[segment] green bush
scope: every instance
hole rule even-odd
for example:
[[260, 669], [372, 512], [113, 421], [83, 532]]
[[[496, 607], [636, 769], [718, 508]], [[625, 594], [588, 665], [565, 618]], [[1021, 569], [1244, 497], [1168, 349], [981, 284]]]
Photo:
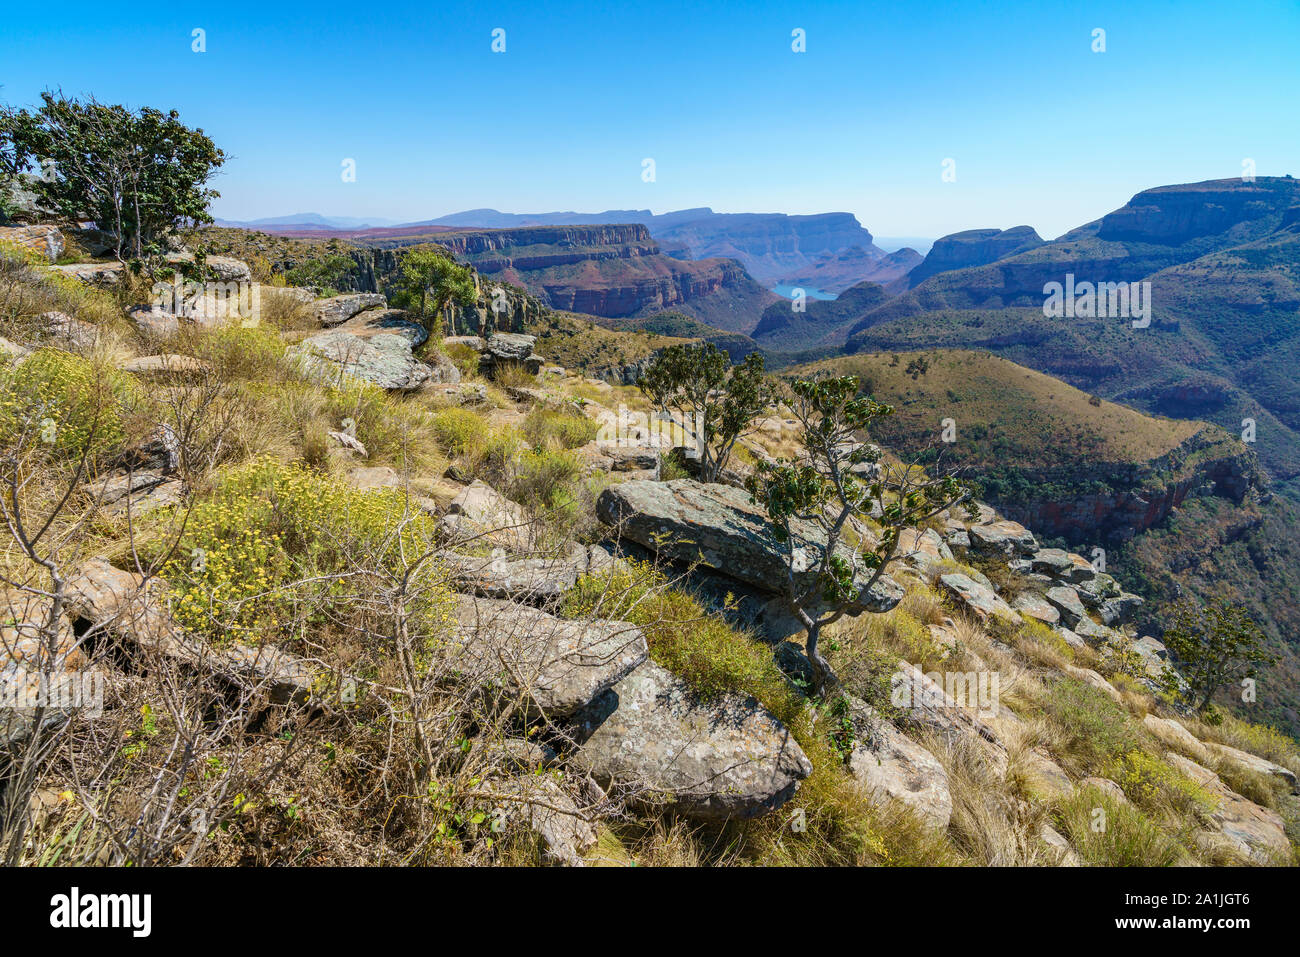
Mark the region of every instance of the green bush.
[[433, 520], [419, 512], [411, 517], [400, 489], [361, 491], [298, 466], [286, 466], [264, 458], [221, 474], [212, 495], [193, 506], [181, 545], [164, 571], [177, 595], [172, 611], [181, 626], [216, 641], [231, 639], [247, 641], [293, 637], [295, 630], [309, 623], [323, 629], [351, 612], [348, 606], [356, 600], [357, 583], [344, 576], [359, 569], [390, 572], [425, 552], [434, 536]]
[[130, 376], [108, 366], [55, 349], [39, 349], [20, 366], [0, 369], [0, 436], [7, 445], [25, 441], [47, 446], [56, 456], [78, 458], [84, 454], [97, 460], [120, 449], [126, 437], [128, 412], [141, 402], [140, 390]]
[[572, 413], [559, 410], [538, 408], [529, 413], [522, 427], [523, 435], [535, 448], [548, 448], [557, 447], [565, 449], [578, 448], [595, 439], [600, 429], [598, 423], [580, 413]]

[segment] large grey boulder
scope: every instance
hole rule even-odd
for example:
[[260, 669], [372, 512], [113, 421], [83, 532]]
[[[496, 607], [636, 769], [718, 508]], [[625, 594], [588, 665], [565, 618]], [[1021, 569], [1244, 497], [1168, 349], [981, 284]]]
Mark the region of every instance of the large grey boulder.
[[447, 504], [447, 514], [440, 523], [440, 529], [452, 542], [469, 541], [498, 545], [516, 551], [522, 551], [528, 548], [531, 538], [531, 522], [525, 509], [520, 505], [504, 497], [490, 486], [476, 479]]
[[939, 583], [943, 590], [949, 593], [964, 607], [981, 621], [987, 620], [991, 615], [1010, 620], [1016, 620], [1016, 612], [988, 586], [963, 573], [950, 573], [940, 576]]
[[561, 619], [533, 607], [500, 600], [459, 595], [454, 606], [457, 666], [467, 679], [485, 685], [493, 684], [527, 697], [530, 710], [549, 717], [566, 717], [580, 710], [648, 659], [648, 647], [644, 636], [638, 627], [623, 621]]
[[1005, 520], [978, 525], [972, 525], [967, 529], [972, 549], [978, 551], [999, 553], [1008, 557], [1033, 555], [1039, 549], [1034, 537], [1024, 526], [1012, 521]]
[[491, 375], [498, 366], [519, 365], [536, 376], [545, 360], [533, 352], [536, 341], [536, 336], [514, 333], [494, 333], [488, 340], [480, 358], [480, 369]]
[[1055, 586], [1046, 590], [1043, 597], [1060, 612], [1061, 622], [1065, 627], [1077, 630], [1078, 624], [1086, 618], [1086, 612], [1079, 595], [1075, 589], [1067, 586]]
[[0, 227], [0, 242], [10, 243], [40, 254], [51, 263], [56, 262], [63, 252], [66, 245], [63, 235], [57, 227], [49, 225]]
[[591, 774], [601, 786], [642, 805], [670, 799], [676, 808], [695, 818], [710, 820], [753, 817], [779, 808], [794, 795], [800, 781], [812, 773], [812, 765], [786, 727], [755, 699], [729, 693], [705, 700], [694, 695], [684, 681], [653, 662], [646, 662], [591, 704], [578, 718], [581, 744], [572, 761]]
[[946, 828], [951, 818], [952, 800], [947, 774], [942, 764], [927, 750], [910, 739], [859, 699], [849, 697], [850, 715], [855, 730], [855, 739], [848, 763], [849, 771], [872, 797], [901, 801], [937, 828]]
[[444, 553], [440, 557], [452, 573], [453, 580], [458, 588], [484, 597], [515, 600], [541, 604], [555, 601], [574, 588], [583, 569], [577, 560], [569, 556], [506, 559], [502, 554], [489, 558]]
[[[597, 515], [602, 521], [616, 528], [621, 535], [674, 561], [688, 563], [699, 562], [734, 579], [771, 592], [779, 591], [787, 576], [782, 546], [777, 542], [764, 515], [753, 502], [748, 492], [728, 486], [682, 479], [665, 482], [632, 480], [609, 487], [597, 500]], [[862, 587], [851, 613], [882, 612], [892, 608], [905, 596], [902, 587], [883, 575], [869, 591], [865, 587], [869, 574], [860, 574]], [[816, 524], [795, 520], [791, 529], [798, 547], [804, 550], [807, 570], [796, 575], [800, 587], [813, 585], [825, 540]]]
[[431, 378], [429, 367], [414, 357], [412, 350], [426, 341], [428, 332], [419, 324], [409, 321], [403, 311], [379, 309], [361, 313], [331, 331], [308, 337], [295, 351], [307, 372], [327, 381], [343, 376], [362, 380], [389, 390], [408, 391], [419, 387]]
[[1174, 751], [1165, 754], [1167, 761], [1210, 793], [1217, 803], [1210, 813], [1211, 824], [1228, 846], [1244, 856], [1258, 863], [1273, 864], [1290, 861], [1293, 847], [1286, 835], [1285, 822], [1275, 811], [1260, 806], [1229, 789], [1214, 772]]
[[347, 321], [363, 311], [374, 307], [387, 305], [384, 295], [377, 293], [348, 293], [320, 300], [315, 302], [316, 318], [323, 325], [329, 327], [336, 326]]

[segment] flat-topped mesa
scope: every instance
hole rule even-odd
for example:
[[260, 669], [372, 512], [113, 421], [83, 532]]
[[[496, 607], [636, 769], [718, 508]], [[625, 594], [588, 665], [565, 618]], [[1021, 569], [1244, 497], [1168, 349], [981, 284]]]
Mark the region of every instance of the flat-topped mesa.
[[1032, 227], [1025, 225], [1003, 230], [993, 228], [968, 230], [948, 235], [936, 240], [930, 251], [922, 262], [908, 273], [908, 287], [913, 288], [929, 277], [938, 273], [987, 264], [1043, 245], [1044, 241]]

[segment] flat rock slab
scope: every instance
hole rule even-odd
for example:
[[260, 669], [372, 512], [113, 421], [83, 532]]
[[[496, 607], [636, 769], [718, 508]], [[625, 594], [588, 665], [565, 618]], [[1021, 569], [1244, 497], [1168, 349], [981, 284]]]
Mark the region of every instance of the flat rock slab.
[[850, 772], [874, 798], [901, 801], [938, 829], [946, 828], [951, 818], [952, 802], [947, 773], [943, 766], [929, 751], [910, 739], [863, 702], [850, 698], [851, 715], [856, 736], [848, 764]]
[[458, 588], [484, 597], [515, 600], [539, 604], [553, 603], [575, 587], [584, 563], [567, 557], [536, 557], [509, 559], [500, 556], [489, 558], [443, 553], [440, 557], [449, 568]]
[[457, 624], [456, 633], [461, 668], [472, 680], [497, 683], [529, 697], [532, 708], [549, 717], [566, 717], [582, 709], [648, 659], [648, 647], [644, 636], [638, 627], [624, 621], [560, 619], [538, 609], [513, 602], [458, 595], [453, 612]]
[[581, 746], [573, 759], [602, 785], [643, 804], [670, 799], [676, 809], [701, 820], [755, 817], [780, 807], [794, 795], [800, 781], [812, 773], [812, 765], [784, 725], [755, 699], [728, 693], [705, 701], [693, 694], [685, 682], [653, 662], [646, 662], [604, 694], [579, 716]]
[[386, 305], [386, 298], [380, 293], [349, 293], [315, 301], [316, 319], [324, 326], [331, 327], [345, 322], [364, 310]]
[[1294, 790], [1297, 786], [1297, 775], [1291, 770], [1259, 756], [1228, 746], [1212, 742], [1203, 742], [1204, 746], [1213, 757], [1259, 774], [1276, 776], [1284, 780]]
[[1213, 825], [1236, 851], [1260, 863], [1271, 863], [1291, 858], [1292, 846], [1286, 835], [1284, 821], [1276, 812], [1258, 805], [1230, 790], [1214, 772], [1172, 750], [1165, 755], [1169, 763], [1204, 787], [1219, 804], [1210, 815]]
[[122, 363], [121, 367], [124, 371], [141, 376], [173, 377], [182, 379], [199, 377], [212, 372], [212, 366], [205, 361], [191, 356], [172, 354], [158, 354], [131, 358]]
[[[787, 574], [782, 547], [776, 540], [767, 521], [748, 492], [727, 485], [705, 484], [687, 478], [664, 482], [632, 480], [607, 488], [597, 500], [597, 516], [624, 536], [674, 561], [689, 563], [699, 562], [732, 578], [771, 592], [779, 592]], [[825, 543], [818, 527], [809, 522], [793, 522], [792, 535], [808, 557], [808, 570], [796, 576], [801, 587], [813, 584]], [[882, 612], [893, 608], [904, 595], [902, 587], [885, 575], [868, 591], [863, 587], [851, 612]], [[868, 576], [859, 576], [864, 587]]]
[[1009, 520], [991, 522], [987, 524], [971, 525], [967, 530], [973, 550], [999, 553], [1008, 557], [1017, 556], [1029, 556], [1038, 551], [1038, 545], [1033, 535], [1023, 525]]
[[980, 620], [986, 620], [993, 615], [1010, 620], [1017, 619], [1016, 612], [987, 586], [962, 573], [951, 573], [940, 576], [939, 583], [943, 589], [954, 596], [960, 604], [970, 611]]
[[950, 741], [964, 739], [982, 745], [991, 759], [994, 768], [1000, 776], [1005, 776], [1008, 760], [1006, 748], [999, 735], [980, 713], [980, 709], [967, 707], [970, 701], [959, 702], [934, 680], [906, 661], [900, 661], [898, 670], [891, 678], [893, 700], [902, 710], [905, 722], [929, 729]]

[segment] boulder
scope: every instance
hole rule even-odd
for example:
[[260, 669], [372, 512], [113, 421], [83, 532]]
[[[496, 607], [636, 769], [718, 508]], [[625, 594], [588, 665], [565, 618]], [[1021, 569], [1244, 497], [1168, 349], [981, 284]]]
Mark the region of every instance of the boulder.
[[458, 589], [485, 597], [517, 600], [533, 603], [546, 603], [556, 601], [576, 586], [578, 576], [586, 570], [571, 557], [537, 557], [506, 559], [503, 554], [488, 559], [444, 552], [440, 557], [448, 567]]
[[158, 508], [178, 504], [184, 497], [184, 487], [182, 482], [160, 471], [144, 470], [135, 470], [123, 473], [116, 473], [83, 486], [83, 491], [95, 501], [103, 512], [113, 517], [139, 516]]
[[992, 615], [1015, 621], [1016, 612], [987, 586], [962, 573], [950, 573], [940, 576], [939, 583], [942, 589], [954, 596], [961, 605], [971, 612], [981, 621], [986, 620]]
[[1059, 611], [1061, 623], [1068, 628], [1075, 629], [1079, 622], [1086, 618], [1086, 612], [1077, 592], [1073, 588], [1061, 585], [1048, 588], [1044, 594], [1044, 598]]
[[460, 383], [462, 376], [460, 370], [450, 358], [443, 352], [430, 349], [424, 353], [424, 362], [429, 372], [429, 381], [433, 383], [454, 385]]
[[1049, 625], [1055, 625], [1061, 620], [1061, 614], [1057, 607], [1035, 592], [1022, 592], [1011, 603], [1011, 607], [1029, 617]]
[[[603, 522], [616, 528], [619, 534], [676, 562], [693, 563], [697, 561], [730, 577], [770, 592], [777, 591], [788, 575], [780, 547], [765, 517], [747, 492], [728, 486], [681, 479], [667, 482], [632, 480], [607, 488], [597, 499], [597, 515]], [[869, 576], [864, 571], [859, 578], [862, 585], [851, 613], [882, 612], [893, 608], [904, 595], [902, 587], [883, 575], [869, 591], [865, 586]], [[813, 584], [824, 543], [817, 525], [797, 520], [791, 524], [793, 537], [806, 556], [806, 570], [795, 574], [800, 587]]]
[[1033, 748], [1023, 752], [1021, 756], [1021, 771], [1030, 789], [1038, 795], [1049, 800], [1060, 797], [1067, 797], [1074, 793], [1074, 786], [1065, 771], [1043, 749]]
[[179, 331], [180, 319], [175, 313], [156, 305], [137, 305], [126, 310], [128, 319], [142, 332], [153, 336], [164, 337], [173, 335]]
[[891, 678], [891, 700], [902, 709], [904, 722], [929, 729], [949, 741], [964, 740], [980, 744], [985, 748], [999, 774], [1005, 775], [1008, 760], [1006, 748], [997, 733], [977, 710], [965, 707], [950, 695], [931, 678], [906, 661], [900, 661], [898, 670]]
[[88, 351], [94, 348], [99, 338], [99, 330], [97, 326], [75, 318], [59, 311], [52, 311], [41, 314], [38, 318], [41, 337], [50, 340], [51, 344], [73, 351]]
[[1232, 849], [1257, 862], [1268, 864], [1291, 860], [1292, 846], [1285, 833], [1285, 822], [1276, 812], [1258, 805], [1230, 790], [1214, 772], [1172, 750], [1165, 755], [1169, 763], [1203, 787], [1218, 803], [1211, 813], [1212, 824]]
[[753, 817], [777, 809], [794, 795], [800, 782], [812, 772], [812, 765], [784, 725], [755, 699], [727, 693], [704, 700], [693, 693], [684, 681], [649, 660], [592, 703], [578, 718], [581, 744], [572, 761], [591, 774], [601, 786], [643, 804], [669, 799], [678, 810], [696, 818], [710, 820]]
[[[59, 615], [48, 632], [53, 599], [23, 589], [7, 588], [0, 590], [0, 755], [35, 729], [35, 708], [42, 704], [51, 705], [43, 725], [60, 725], [70, 716], [71, 710], [54, 701], [50, 693], [65, 682], [73, 682], [86, 663], [80, 641], [67, 615]], [[77, 689], [74, 684], [67, 689], [71, 693]], [[76, 702], [70, 695], [64, 702]]]
[[1118, 704], [1123, 700], [1120, 692], [1099, 673], [1094, 670], [1068, 664], [1063, 667], [1066, 673], [1093, 688], [1105, 694]]
[[530, 519], [523, 507], [507, 499], [490, 486], [476, 479], [471, 484], [453, 498], [447, 507], [447, 515], [440, 524], [446, 534], [455, 541], [481, 537], [488, 542], [519, 550], [527, 549], [530, 539]]
[[342, 324], [365, 310], [386, 305], [385, 295], [377, 293], [347, 293], [319, 300], [314, 303], [317, 321], [323, 326], [330, 327]]
[[1029, 556], [1038, 551], [1038, 545], [1034, 537], [1024, 526], [1012, 521], [1004, 520], [971, 526], [967, 529], [973, 550], [1001, 554], [1009, 558], [1016, 555]]
[[538, 609], [507, 601], [460, 595], [454, 605], [457, 665], [464, 676], [477, 683], [492, 683], [527, 696], [531, 710], [551, 718], [567, 717], [582, 709], [648, 659], [648, 649], [645, 637], [637, 626], [621, 621], [560, 619]]
[[63, 235], [57, 227], [49, 225], [0, 227], [0, 242], [12, 244], [39, 254], [54, 264], [63, 253], [66, 245]]
[[0, 336], [0, 362], [7, 362], [17, 366], [30, 356], [32, 350]]
[[514, 333], [494, 333], [488, 340], [485, 349], [481, 352], [480, 367], [486, 374], [492, 374], [499, 366], [516, 365], [524, 367], [530, 374], [537, 375], [545, 359], [532, 352], [536, 341], [536, 336]]
[[506, 827], [521, 825], [533, 831], [541, 839], [544, 857], [554, 863], [572, 867], [585, 866], [584, 853], [596, 845], [598, 838], [596, 830], [569, 795], [550, 777], [528, 776], [488, 782], [490, 790], [506, 798], [495, 801]]
[[1216, 759], [1227, 762], [1249, 771], [1267, 776], [1272, 775], [1280, 778], [1288, 784], [1294, 791], [1297, 787], [1297, 774], [1289, 768], [1277, 764], [1262, 757], [1225, 745], [1212, 742], [1203, 742], [1205, 749]]
[[1207, 748], [1180, 723], [1175, 720], [1162, 718], [1148, 713], [1143, 719], [1143, 727], [1165, 746], [1187, 754], [1200, 763], [1209, 763], [1213, 760]]
[[305, 339], [295, 351], [306, 371], [327, 382], [337, 380], [340, 374], [395, 391], [408, 391], [418, 388], [431, 378], [429, 367], [415, 358], [412, 351], [428, 338], [422, 326], [407, 320], [400, 310], [375, 310], [361, 313], [335, 329]]
[[941, 763], [927, 750], [907, 737], [863, 702], [850, 696], [849, 700], [855, 737], [848, 763], [849, 771], [873, 797], [901, 801], [939, 829], [946, 828], [951, 818], [952, 800], [946, 771]]
[[480, 353], [486, 350], [487, 344], [485, 340], [478, 336], [474, 335], [467, 336], [452, 336], [444, 337], [442, 341], [444, 349], [454, 346], [461, 345]]
[[1101, 602], [1098, 612], [1104, 624], [1110, 626], [1131, 621], [1134, 615], [1145, 603], [1141, 597], [1127, 592], [1122, 592], [1118, 597], [1105, 599]]
[[951, 549], [940, 534], [932, 529], [920, 529], [910, 528], [900, 531], [897, 549], [897, 554], [903, 557], [915, 567], [921, 569], [954, 559]]
[[1063, 578], [1072, 570], [1073, 564], [1070, 554], [1062, 549], [1054, 548], [1046, 548], [1035, 551], [1029, 559], [1031, 570], [1057, 578]]

